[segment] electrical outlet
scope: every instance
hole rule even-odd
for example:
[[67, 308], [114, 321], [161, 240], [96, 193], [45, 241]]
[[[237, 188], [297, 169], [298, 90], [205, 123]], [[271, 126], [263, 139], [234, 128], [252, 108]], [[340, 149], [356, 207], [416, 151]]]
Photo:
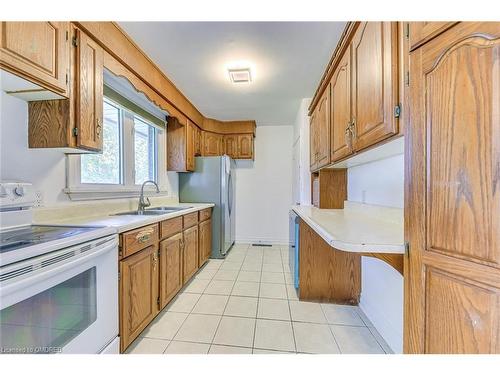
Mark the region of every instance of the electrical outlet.
[[43, 206], [43, 195], [41, 191], [36, 191], [35, 194], [34, 207], [39, 207]]

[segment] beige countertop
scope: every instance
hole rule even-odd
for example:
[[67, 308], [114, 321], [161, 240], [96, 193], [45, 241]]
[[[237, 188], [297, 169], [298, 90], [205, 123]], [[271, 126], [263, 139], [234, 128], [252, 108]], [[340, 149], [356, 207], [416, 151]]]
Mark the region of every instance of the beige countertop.
[[[96, 226], [111, 227], [115, 228], [117, 233], [121, 233], [143, 226], [156, 223], [161, 221], [180, 216], [214, 206], [214, 203], [179, 203], [175, 204], [168, 204], [168, 206], [175, 207], [187, 207], [185, 209], [170, 213], [159, 215], [118, 215], [99, 213], [98, 215], [78, 216], [69, 216], [66, 212], [59, 215], [52, 213], [50, 215], [43, 215], [35, 216], [35, 220], [36, 224], [69, 225], [77, 225]], [[121, 210], [121, 212], [129, 211], [131, 210]]]
[[293, 206], [292, 210], [302, 219], [328, 243], [336, 249], [351, 252], [380, 253], [405, 254], [404, 242], [403, 209], [370, 205], [346, 201], [343, 209], [319, 209], [313, 206]]

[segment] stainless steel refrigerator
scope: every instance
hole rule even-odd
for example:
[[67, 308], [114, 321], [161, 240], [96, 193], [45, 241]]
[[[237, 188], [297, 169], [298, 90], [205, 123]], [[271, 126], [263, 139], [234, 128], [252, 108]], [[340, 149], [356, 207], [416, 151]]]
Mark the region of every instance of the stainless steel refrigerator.
[[183, 173], [179, 174], [179, 196], [180, 202], [199, 203], [215, 203], [212, 214], [212, 258], [224, 258], [227, 253], [235, 241], [235, 206], [234, 202], [235, 190], [235, 172], [234, 174], [235, 161], [225, 154], [224, 156], [204, 157], [195, 157], [195, 171], [190, 173]]

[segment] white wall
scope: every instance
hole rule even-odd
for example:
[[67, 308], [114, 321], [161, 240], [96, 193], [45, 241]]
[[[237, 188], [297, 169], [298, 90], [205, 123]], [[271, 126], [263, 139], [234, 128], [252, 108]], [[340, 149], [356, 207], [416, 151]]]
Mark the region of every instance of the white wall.
[[236, 195], [235, 199], [236, 219], [236, 242], [288, 243], [288, 217], [292, 195], [292, 170], [291, 166], [292, 154], [293, 126], [258, 126], [256, 130], [255, 145], [255, 161], [240, 160], [236, 162]]
[[304, 98], [301, 101], [296, 117], [294, 125], [293, 144], [293, 154], [294, 156], [292, 161], [293, 165], [293, 198], [292, 203], [295, 204], [298, 202], [303, 205], [309, 205], [311, 202], [311, 197], [310, 164], [309, 160], [310, 156], [309, 145], [309, 121], [308, 110], [311, 100], [310, 98]]
[[[66, 186], [66, 156], [62, 151], [51, 149], [28, 149], [28, 104], [24, 101], [0, 91], [0, 180], [12, 180], [29, 182], [33, 183], [36, 190], [42, 193], [42, 205], [47, 206], [70, 202], [67, 194], [62, 191]], [[169, 191], [169, 196], [178, 196], [178, 184], [177, 173], [169, 172], [166, 178], [166, 187]]]
[[27, 102], [1, 92], [0, 129], [0, 180], [16, 180], [28, 182], [32, 182], [37, 190], [42, 192], [43, 199], [46, 204], [68, 201], [67, 195], [61, 191], [66, 185], [65, 154], [60, 151], [48, 149], [28, 149], [28, 107]]
[[[395, 353], [401, 353], [403, 340], [403, 277], [393, 268], [381, 260], [362, 256], [362, 290], [360, 307]], [[348, 200], [380, 205], [402, 208], [404, 193], [404, 158], [402, 154], [384, 159], [354, 167], [348, 169]]]
[[385, 206], [403, 208], [404, 200], [404, 155], [397, 155], [388, 158], [350, 168], [348, 170], [348, 200], [357, 202], [381, 205]]

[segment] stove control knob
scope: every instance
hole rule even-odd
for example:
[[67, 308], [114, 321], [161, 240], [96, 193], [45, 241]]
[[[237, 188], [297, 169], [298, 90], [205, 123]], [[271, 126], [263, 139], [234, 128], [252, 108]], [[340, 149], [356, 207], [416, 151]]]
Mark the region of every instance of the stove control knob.
[[14, 190], [15, 195], [21, 197], [25, 195], [25, 188], [22, 186], [17, 186]]

